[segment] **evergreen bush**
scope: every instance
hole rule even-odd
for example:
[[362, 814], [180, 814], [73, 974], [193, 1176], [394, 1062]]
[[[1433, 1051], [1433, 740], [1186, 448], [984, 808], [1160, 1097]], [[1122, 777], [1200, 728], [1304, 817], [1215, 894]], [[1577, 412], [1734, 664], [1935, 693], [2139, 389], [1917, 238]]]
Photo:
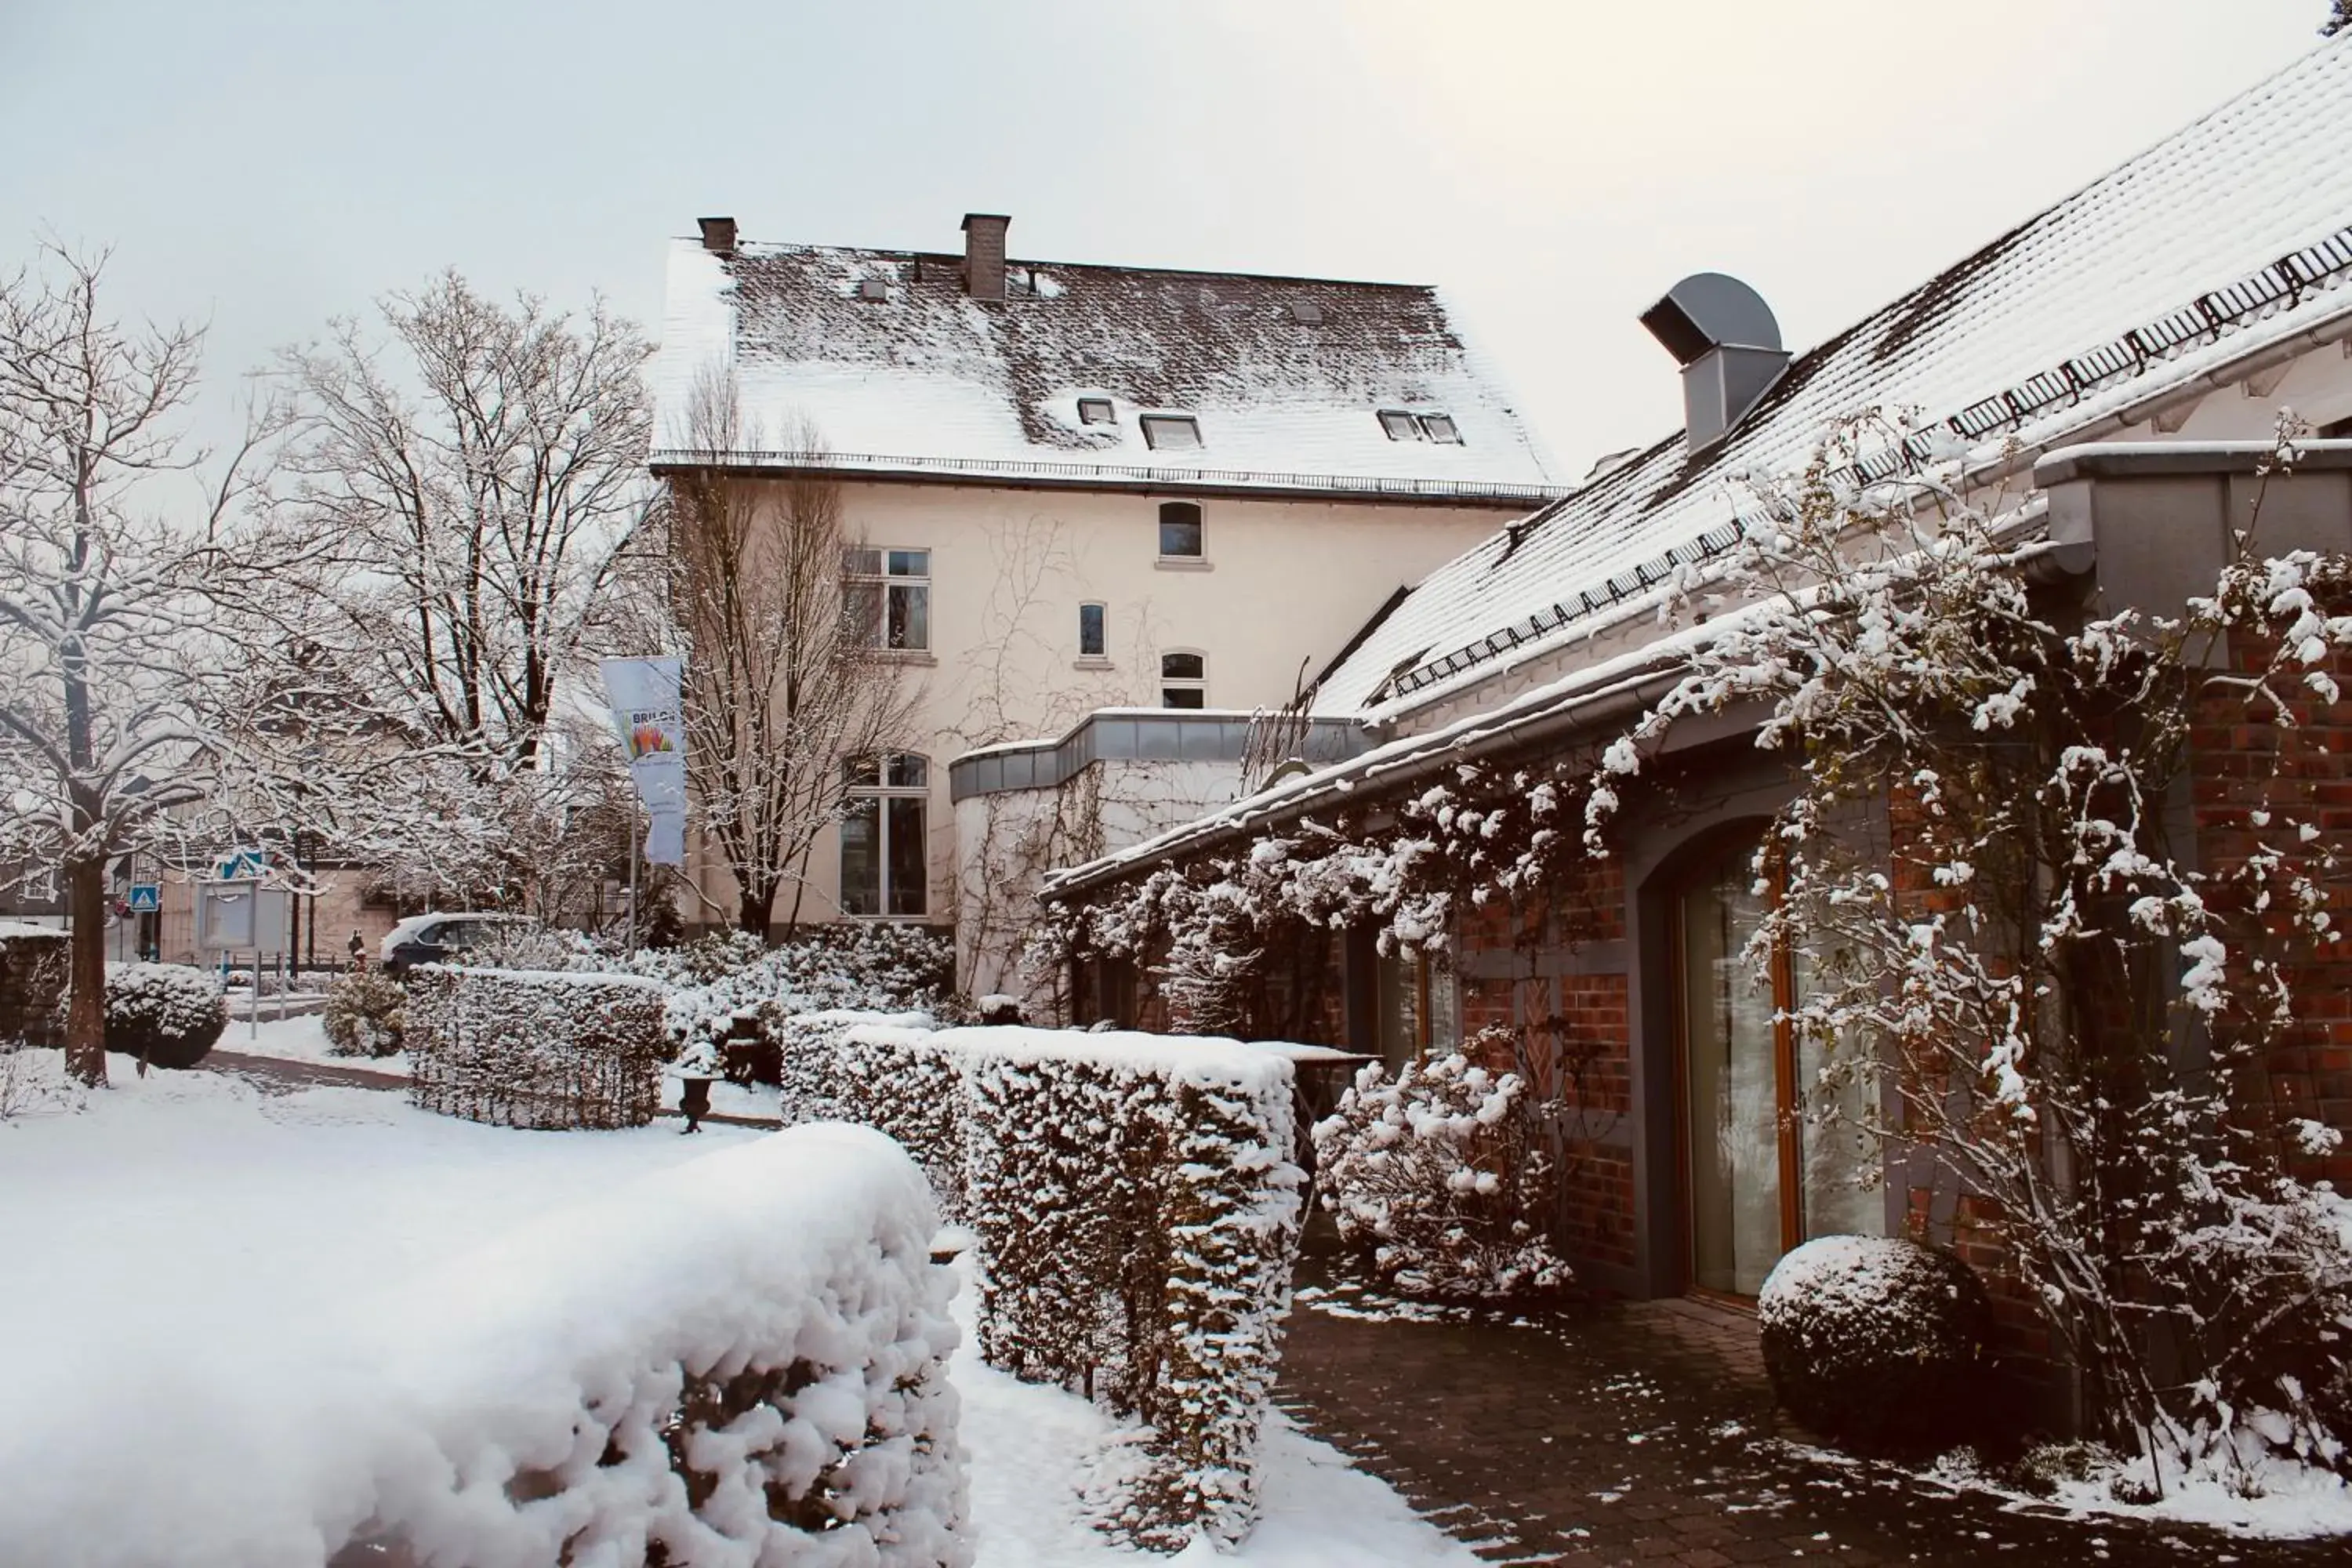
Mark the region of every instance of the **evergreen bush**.
[[138, 963], [108, 965], [106, 979], [106, 1039], [108, 1050], [139, 1058], [149, 1065], [173, 1069], [194, 1068], [206, 1056], [226, 1031], [229, 1021], [226, 1001], [208, 973], [184, 965]]

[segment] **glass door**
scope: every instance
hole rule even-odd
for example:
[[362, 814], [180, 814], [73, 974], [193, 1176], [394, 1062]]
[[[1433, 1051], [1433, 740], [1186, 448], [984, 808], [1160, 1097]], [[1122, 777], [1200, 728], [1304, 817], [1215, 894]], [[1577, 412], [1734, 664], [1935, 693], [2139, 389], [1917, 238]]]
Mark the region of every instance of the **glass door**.
[[1856, 1181], [1867, 1155], [1864, 1139], [1852, 1123], [1859, 1107], [1856, 1087], [1815, 1089], [1815, 1096], [1834, 1095], [1844, 1116], [1809, 1132], [1801, 1112], [1806, 1085], [1822, 1085], [1823, 1062], [1810, 1043], [1801, 1049], [1793, 1030], [1775, 1018], [1799, 996], [1806, 967], [1799, 956], [1776, 952], [1759, 980], [1748, 950], [1769, 908], [1769, 887], [1759, 891], [1752, 839], [1709, 863], [1685, 886], [1676, 913], [1678, 1053], [1690, 1285], [1698, 1291], [1741, 1297], [1754, 1296], [1780, 1255], [1808, 1236], [1883, 1230], [1881, 1201]]

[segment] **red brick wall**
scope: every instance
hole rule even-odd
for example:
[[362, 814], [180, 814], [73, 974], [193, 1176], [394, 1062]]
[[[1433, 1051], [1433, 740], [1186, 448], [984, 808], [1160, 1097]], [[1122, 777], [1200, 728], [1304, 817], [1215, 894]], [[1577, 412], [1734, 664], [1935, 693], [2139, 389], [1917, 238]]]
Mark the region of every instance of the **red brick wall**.
[[[2250, 815], [2263, 806], [2317, 827], [2322, 837], [2310, 852], [2331, 851], [2344, 863], [2328, 889], [2328, 907], [2339, 930], [2352, 929], [2352, 700], [2330, 703], [2306, 687], [2284, 679], [2274, 683], [2292, 721], [2233, 690], [2210, 691], [2198, 706], [2190, 736], [2191, 788], [2200, 861], [2208, 874], [2236, 867], [2263, 841]], [[2296, 1021], [2269, 1049], [2264, 1066], [2269, 1103], [2279, 1117], [2314, 1119], [2346, 1133], [2346, 1145], [2326, 1160], [2289, 1152], [2299, 1175], [2352, 1183], [2352, 942], [2319, 949], [2304, 938], [2288, 938], [2279, 910], [2263, 915], [2242, 909], [2231, 911], [2235, 931], [2224, 940], [2240, 953], [2262, 940], [2284, 941], [2284, 964], [2296, 1001]], [[2240, 673], [2266, 668], [2273, 646], [2255, 637], [2232, 635], [2230, 663]], [[2339, 650], [2322, 667], [2347, 693], [2352, 693], [2352, 656]], [[2276, 822], [2269, 837], [2274, 847], [2285, 837]]]

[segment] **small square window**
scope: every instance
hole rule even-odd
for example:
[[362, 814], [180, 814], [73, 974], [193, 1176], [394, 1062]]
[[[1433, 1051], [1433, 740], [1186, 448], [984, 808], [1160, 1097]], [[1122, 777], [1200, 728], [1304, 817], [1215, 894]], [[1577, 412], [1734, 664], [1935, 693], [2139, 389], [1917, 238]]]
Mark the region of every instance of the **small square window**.
[[1196, 418], [1189, 415], [1145, 415], [1140, 416], [1139, 423], [1148, 446], [1155, 449], [1199, 449], [1203, 444]]
[[1449, 416], [1439, 412], [1422, 416], [1420, 421], [1423, 432], [1429, 440], [1439, 443], [1462, 444], [1457, 427]]
[[869, 278], [860, 280], [857, 289], [857, 298], [864, 302], [886, 302], [888, 296], [887, 286], [885, 280], [877, 278]]
[[1324, 313], [1321, 306], [1314, 301], [1299, 300], [1291, 303], [1289, 310], [1292, 320], [1300, 324], [1320, 324], [1324, 320]]
[[1159, 552], [1162, 559], [1201, 559], [1203, 554], [1203, 528], [1202, 509], [1194, 503], [1167, 502], [1160, 506]]
[[1377, 416], [1385, 435], [1391, 440], [1418, 440], [1423, 438], [1420, 424], [1411, 413], [1399, 410], [1380, 410]]
[[1099, 603], [1086, 603], [1079, 605], [1078, 637], [1078, 656], [1087, 658], [1107, 658], [1107, 605]]
[[1116, 425], [1115, 406], [1109, 398], [1082, 397], [1076, 401], [1081, 425], [1107, 426]]

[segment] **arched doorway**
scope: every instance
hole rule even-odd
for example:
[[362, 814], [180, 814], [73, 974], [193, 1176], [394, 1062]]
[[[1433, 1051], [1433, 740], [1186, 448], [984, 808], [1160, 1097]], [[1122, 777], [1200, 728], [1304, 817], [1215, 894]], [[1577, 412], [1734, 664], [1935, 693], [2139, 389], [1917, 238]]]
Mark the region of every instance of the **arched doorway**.
[[[1884, 1200], [1859, 1184], [1868, 1144], [1853, 1122], [1867, 1087], [1859, 1080], [1824, 1085], [1822, 1052], [1779, 1018], [1804, 992], [1807, 955], [1781, 948], [1770, 952], [1762, 982], [1748, 950], [1777, 892], [1777, 879], [1755, 870], [1759, 837], [1752, 832], [1715, 846], [1679, 882], [1673, 910], [1677, 1103], [1687, 1285], [1697, 1293], [1752, 1298], [1780, 1257], [1809, 1236], [1883, 1231]], [[1809, 1127], [1801, 1110], [1828, 1109], [1833, 1096], [1846, 1116]]]

